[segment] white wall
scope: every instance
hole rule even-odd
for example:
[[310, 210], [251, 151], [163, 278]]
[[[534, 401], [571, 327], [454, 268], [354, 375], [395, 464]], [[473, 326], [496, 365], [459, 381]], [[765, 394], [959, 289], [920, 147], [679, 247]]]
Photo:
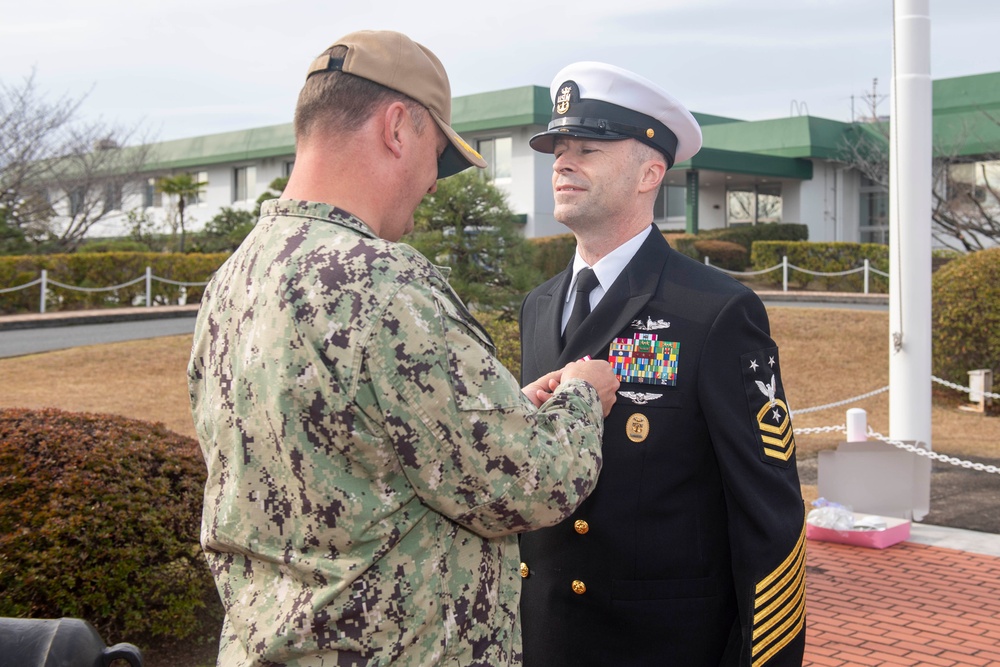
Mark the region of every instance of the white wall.
[[839, 241], [856, 242], [860, 241], [859, 226], [859, 174], [839, 163], [813, 160], [813, 179], [799, 182], [798, 188], [793, 187], [795, 182], [786, 183], [783, 189], [783, 199], [784, 219], [789, 222], [799, 222], [809, 227], [809, 241]]

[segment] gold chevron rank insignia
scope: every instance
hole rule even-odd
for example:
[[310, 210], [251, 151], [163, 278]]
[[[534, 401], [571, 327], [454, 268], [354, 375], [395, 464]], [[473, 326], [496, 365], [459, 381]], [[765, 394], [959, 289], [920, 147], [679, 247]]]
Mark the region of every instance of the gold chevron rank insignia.
[[789, 411], [780, 382], [778, 356], [778, 349], [774, 347], [742, 355], [741, 360], [744, 383], [751, 417], [758, 440], [762, 461], [787, 468], [791, 463], [795, 448], [793, 431]]

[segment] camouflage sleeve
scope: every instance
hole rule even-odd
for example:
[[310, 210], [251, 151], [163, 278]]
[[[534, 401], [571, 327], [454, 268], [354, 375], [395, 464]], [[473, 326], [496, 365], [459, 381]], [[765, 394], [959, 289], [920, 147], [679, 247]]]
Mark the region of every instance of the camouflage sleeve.
[[385, 300], [386, 309], [372, 325], [364, 359], [385, 428], [404, 473], [425, 504], [483, 536], [492, 537], [553, 525], [569, 515], [592, 490], [600, 470], [603, 421], [597, 392], [587, 383], [577, 379], [563, 384], [541, 408], [536, 409], [521, 391], [517, 381], [492, 354], [477, 325], [469, 322], [447, 292], [412, 282]]

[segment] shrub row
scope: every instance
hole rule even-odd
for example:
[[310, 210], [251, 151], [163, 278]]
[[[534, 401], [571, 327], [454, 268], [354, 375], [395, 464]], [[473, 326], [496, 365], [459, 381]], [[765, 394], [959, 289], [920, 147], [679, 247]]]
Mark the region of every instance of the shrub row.
[[[788, 263], [809, 271], [824, 273], [835, 273], [863, 267], [864, 260], [868, 259], [871, 267], [887, 273], [889, 269], [888, 245], [840, 242], [806, 242], [758, 241], [753, 244], [751, 255], [751, 268], [755, 271], [762, 271], [781, 264], [784, 256], [788, 257]], [[862, 290], [864, 280], [863, 271], [844, 276], [817, 276], [790, 268], [788, 277], [790, 286], [805, 288], [816, 282], [825, 289], [856, 292]], [[888, 289], [888, 279], [871, 271], [869, 275], [869, 291], [873, 293], [885, 293]], [[782, 285], [783, 277], [780, 269], [760, 275], [760, 281], [778, 286]]]
[[[176, 254], [133, 252], [111, 252], [13, 256], [0, 256], [0, 288], [12, 288], [29, 283], [39, 278], [43, 269], [47, 271], [48, 280], [83, 288], [104, 288], [129, 282], [145, 275], [146, 267], [151, 267], [154, 276], [174, 281], [194, 283], [205, 282], [226, 258], [228, 254]], [[71, 310], [135, 305], [145, 301], [145, 281], [114, 290], [91, 292], [70, 290], [48, 285], [46, 310]], [[40, 285], [29, 288], [0, 293], [0, 313], [35, 312], [39, 311]], [[154, 281], [153, 292], [156, 304], [177, 304], [184, 293], [187, 302], [198, 302], [204, 289], [199, 286], [185, 287]]]
[[[738, 271], [746, 269], [753, 243], [762, 240], [776, 240], [795, 241], [808, 239], [808, 228], [803, 224], [777, 223], [701, 231], [697, 234], [670, 232], [663, 233], [666, 240], [675, 250], [703, 262], [707, 256], [712, 264], [729, 270]], [[572, 259], [576, 244], [572, 233], [530, 240], [535, 247], [535, 262], [546, 280], [564, 269]]]
[[[99, 288], [103, 291], [87, 292], [49, 286], [46, 310], [60, 310], [128, 306], [144, 302], [145, 282], [105, 292], [103, 288], [126, 283], [144, 275], [147, 265], [160, 278], [189, 283], [205, 282], [227, 257], [226, 253], [199, 254], [128, 252], [82, 252], [73, 254], [15, 256], [0, 256], [0, 289], [13, 288], [35, 281], [45, 268], [50, 280], [77, 287]], [[696, 235], [670, 232], [663, 234], [669, 244], [680, 252], [701, 261], [707, 257], [713, 265], [733, 271], [746, 270], [753, 245], [767, 239], [795, 240], [807, 237], [807, 227], [796, 224], [768, 224], [704, 231]], [[533, 246], [533, 260], [545, 280], [556, 275], [571, 262], [576, 244], [572, 233], [530, 240]], [[0, 293], [0, 314], [37, 311], [39, 307], [39, 286]], [[155, 304], [176, 304], [184, 294], [187, 303], [201, 299], [202, 287], [194, 286], [185, 288], [157, 281], [153, 286]]]

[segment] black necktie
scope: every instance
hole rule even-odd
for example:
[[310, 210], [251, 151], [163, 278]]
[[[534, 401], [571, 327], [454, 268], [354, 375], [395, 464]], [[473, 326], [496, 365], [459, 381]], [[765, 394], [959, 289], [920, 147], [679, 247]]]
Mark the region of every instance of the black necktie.
[[564, 332], [563, 341], [568, 341], [576, 330], [591, 312], [590, 301], [590, 292], [600, 284], [594, 271], [589, 267], [581, 270], [577, 277], [575, 292], [576, 292], [574, 306]]

